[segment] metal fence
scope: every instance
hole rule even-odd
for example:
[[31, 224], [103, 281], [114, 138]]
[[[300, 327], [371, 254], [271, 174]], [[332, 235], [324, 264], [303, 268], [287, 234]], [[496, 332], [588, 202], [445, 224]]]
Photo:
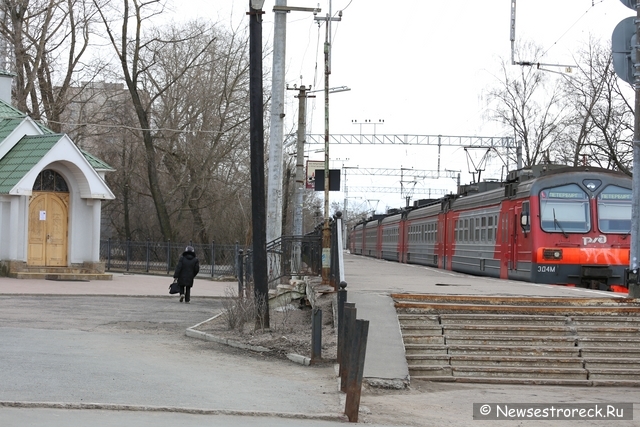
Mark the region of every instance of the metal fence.
[[215, 278], [237, 277], [237, 262], [239, 250], [239, 245], [221, 245], [213, 242], [209, 244], [166, 242], [151, 242], [121, 241], [109, 239], [100, 241], [100, 260], [105, 263], [106, 271], [126, 271], [169, 274], [173, 272], [180, 257], [187, 245], [193, 246], [200, 263], [200, 271], [199, 276], [207, 276]]
[[321, 274], [321, 256], [322, 252], [321, 243], [321, 237], [314, 235], [308, 235], [306, 236], [283, 236], [269, 243], [267, 247], [267, 255], [269, 283], [269, 288], [275, 288], [278, 283], [284, 278], [289, 278], [293, 276], [305, 276]]
[[[100, 257], [107, 271], [120, 271], [162, 274], [171, 274], [186, 246], [193, 246], [200, 261], [200, 277], [207, 276], [214, 278], [238, 278], [240, 286], [251, 286], [253, 281], [253, 259], [251, 250], [243, 251], [237, 243], [232, 245], [221, 245], [214, 242], [209, 244], [166, 242], [157, 242], [121, 241], [109, 239], [100, 241]], [[268, 286], [273, 289], [279, 284], [294, 276], [322, 275], [322, 224], [313, 232], [304, 236], [283, 236], [267, 244]], [[337, 290], [339, 282], [344, 280], [344, 268], [342, 258], [341, 227], [341, 216], [339, 212], [331, 221], [330, 283]]]

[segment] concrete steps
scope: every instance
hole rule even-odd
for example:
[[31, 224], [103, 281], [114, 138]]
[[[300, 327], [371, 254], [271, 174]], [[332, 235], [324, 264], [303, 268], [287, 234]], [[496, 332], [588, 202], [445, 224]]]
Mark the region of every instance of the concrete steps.
[[587, 385], [612, 386], [640, 386], [640, 303], [627, 299], [575, 299], [507, 298], [471, 297], [454, 296], [449, 300], [444, 296], [418, 296], [414, 299], [403, 293], [395, 301], [405, 346], [405, 352], [411, 378], [417, 380], [510, 384]]

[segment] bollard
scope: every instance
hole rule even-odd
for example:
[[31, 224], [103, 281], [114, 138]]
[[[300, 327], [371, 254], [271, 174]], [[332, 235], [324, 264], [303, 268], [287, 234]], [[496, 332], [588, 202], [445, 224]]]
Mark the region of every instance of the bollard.
[[358, 417], [360, 400], [365, 359], [368, 334], [369, 325], [369, 321], [365, 320], [357, 320], [352, 335], [353, 339], [349, 342], [349, 366], [347, 378], [345, 412], [350, 422], [358, 422]]
[[338, 329], [338, 337], [337, 356], [337, 360], [340, 361], [341, 355], [341, 343], [343, 323], [343, 314], [344, 305], [347, 300], [347, 293], [346, 288], [347, 284], [345, 281], [341, 281], [339, 286], [340, 288], [337, 295], [337, 307]]
[[[338, 314], [338, 332], [337, 355], [337, 360], [339, 364], [339, 375], [342, 379], [342, 372], [346, 365], [345, 354], [346, 332], [345, 309], [348, 307], [355, 308], [355, 303], [350, 303], [346, 302], [346, 293], [345, 295], [345, 301], [342, 305], [342, 315]], [[341, 307], [338, 307], [339, 312]]]
[[350, 349], [347, 344], [353, 341], [353, 336], [356, 323], [356, 315], [357, 311], [354, 303], [345, 303], [344, 310], [343, 346], [342, 350], [339, 370], [340, 378], [340, 390], [346, 393], [348, 371], [352, 368], [349, 364], [350, 357], [349, 353]]
[[238, 277], [238, 297], [242, 298], [243, 296], [243, 280], [244, 276], [243, 269], [243, 250], [239, 248], [237, 257], [238, 273], [237, 271]]
[[316, 307], [312, 312], [312, 326], [311, 349], [311, 363], [315, 363], [321, 360], [322, 358], [321, 350], [322, 346], [322, 310]]

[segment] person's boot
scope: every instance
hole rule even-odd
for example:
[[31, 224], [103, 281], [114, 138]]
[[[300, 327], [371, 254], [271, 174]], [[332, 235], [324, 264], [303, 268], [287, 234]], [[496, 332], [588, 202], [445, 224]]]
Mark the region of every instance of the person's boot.
[[183, 296], [181, 293], [179, 302], [181, 302], [182, 303], [184, 299], [184, 294]]

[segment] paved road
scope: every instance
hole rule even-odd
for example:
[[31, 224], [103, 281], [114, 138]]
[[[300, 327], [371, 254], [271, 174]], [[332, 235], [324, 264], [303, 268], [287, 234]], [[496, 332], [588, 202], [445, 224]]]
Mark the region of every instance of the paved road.
[[[306, 367], [284, 361], [254, 356], [217, 344], [191, 339], [185, 336], [185, 329], [217, 314], [222, 306], [221, 299], [196, 297], [190, 305], [178, 303], [176, 298], [107, 296], [6, 294], [0, 296], [0, 358], [4, 362], [0, 374], [1, 426], [52, 425], [51, 418], [60, 419], [60, 425], [74, 426], [87, 425], [85, 411], [54, 409], [59, 403], [77, 405], [96, 404], [101, 407], [166, 408], [166, 412], [96, 412], [106, 425], [177, 425], [202, 425], [207, 417], [235, 419], [230, 413], [276, 415], [296, 419], [305, 418], [315, 422], [319, 419], [340, 420], [340, 399], [332, 366]], [[249, 422], [246, 417], [237, 417], [236, 425], [244, 425]], [[209, 415], [194, 415], [207, 410]]]
[[[273, 426], [329, 427], [344, 424], [343, 405], [332, 366], [305, 367], [285, 361], [267, 358], [185, 336], [185, 329], [213, 316], [221, 307], [221, 297], [234, 288], [235, 284], [197, 280], [191, 305], [181, 304], [166, 294], [169, 281], [166, 277], [116, 274], [112, 282], [56, 282], [0, 278], [0, 399], [0, 427], [41, 427], [183, 426], [225, 425], [236, 427], [248, 425]], [[538, 387], [434, 383], [412, 384], [409, 390], [363, 390], [361, 420], [372, 426], [475, 426], [516, 425], [512, 422], [472, 421], [471, 402], [637, 402], [639, 389], [621, 388]], [[350, 292], [381, 299], [390, 292], [464, 293], [498, 295], [536, 295], [611, 296], [597, 292], [477, 278], [448, 272], [348, 256], [345, 260]], [[640, 404], [636, 404], [636, 421], [616, 421], [615, 426], [640, 426]], [[558, 425], [551, 421], [526, 421], [527, 426]], [[603, 422], [581, 421], [579, 425], [598, 426]]]

